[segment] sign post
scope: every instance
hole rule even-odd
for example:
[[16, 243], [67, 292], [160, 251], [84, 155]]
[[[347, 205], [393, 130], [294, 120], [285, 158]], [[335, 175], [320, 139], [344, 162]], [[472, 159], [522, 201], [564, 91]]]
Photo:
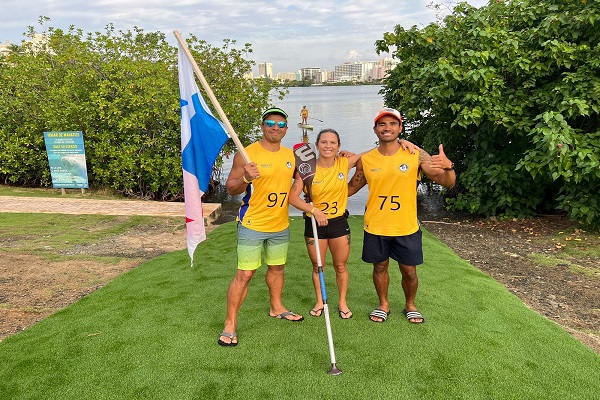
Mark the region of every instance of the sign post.
[[64, 188], [81, 188], [82, 192], [84, 188], [88, 188], [88, 180], [86, 162], [82, 132], [44, 132], [44, 136], [52, 180], [53, 187], [62, 189], [64, 194]]

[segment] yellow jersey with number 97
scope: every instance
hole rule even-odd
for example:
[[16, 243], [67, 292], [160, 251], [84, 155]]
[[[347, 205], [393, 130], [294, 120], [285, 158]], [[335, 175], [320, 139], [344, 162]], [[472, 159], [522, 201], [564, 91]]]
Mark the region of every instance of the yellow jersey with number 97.
[[417, 186], [420, 176], [418, 150], [413, 154], [406, 150], [401, 149], [395, 154], [391, 156], [383, 156], [377, 148], [361, 156], [363, 170], [369, 190], [364, 219], [364, 227], [365, 231], [375, 235], [386, 236], [404, 236], [412, 234], [418, 231], [419, 227], [417, 216]]
[[276, 152], [271, 152], [264, 149], [258, 141], [245, 148], [250, 158], [257, 165], [259, 172], [259, 178], [248, 184], [242, 200], [242, 204], [239, 210], [237, 219], [244, 226], [253, 230], [263, 232], [279, 232], [289, 227], [289, 206], [288, 197], [293, 178], [295, 167], [295, 158], [292, 150], [283, 146]]

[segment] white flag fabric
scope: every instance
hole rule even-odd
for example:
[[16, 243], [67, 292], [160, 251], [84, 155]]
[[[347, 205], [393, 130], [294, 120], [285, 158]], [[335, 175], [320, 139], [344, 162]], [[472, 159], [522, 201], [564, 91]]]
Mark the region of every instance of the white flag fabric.
[[229, 137], [225, 126], [213, 116], [209, 108], [200, 93], [195, 81], [192, 65], [179, 43], [178, 62], [181, 115], [181, 147], [186, 219], [187, 245], [192, 265], [195, 251], [198, 244], [206, 239], [206, 235], [201, 198], [208, 188], [213, 165], [223, 146]]

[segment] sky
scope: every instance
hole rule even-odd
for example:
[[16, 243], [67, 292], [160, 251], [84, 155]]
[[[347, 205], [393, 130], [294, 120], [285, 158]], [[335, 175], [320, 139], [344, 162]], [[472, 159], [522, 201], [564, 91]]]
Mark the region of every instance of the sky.
[[[382, 39], [385, 32], [392, 32], [396, 24], [408, 29], [415, 25], [420, 28], [436, 20], [440, 13], [426, 6], [433, 0], [384, 1], [380, 0], [309, 0], [299, 1], [267, 0], [95, 0], [91, 1], [73, 0], [2, 0], [0, 7], [0, 43], [20, 43], [25, 37], [23, 33], [32, 25], [40, 33], [44, 28], [37, 23], [40, 16], [50, 17], [45, 26], [67, 30], [71, 25], [86, 32], [103, 32], [108, 24], [113, 24], [117, 30], [129, 30], [137, 26], [147, 32], [163, 32], [170, 44], [177, 45], [173, 30], [179, 30], [184, 38], [192, 34], [219, 48], [223, 39], [235, 39], [240, 48], [246, 43], [251, 43], [253, 52], [248, 56], [257, 63], [272, 62], [274, 73], [285, 72], [294, 72], [301, 68], [316, 67], [333, 70], [334, 66], [346, 62], [379, 60], [374, 44], [376, 40]], [[477, 7], [487, 4], [488, 0], [466, 0], [470, 4]], [[456, 3], [451, 0], [436, 0], [441, 4]]]

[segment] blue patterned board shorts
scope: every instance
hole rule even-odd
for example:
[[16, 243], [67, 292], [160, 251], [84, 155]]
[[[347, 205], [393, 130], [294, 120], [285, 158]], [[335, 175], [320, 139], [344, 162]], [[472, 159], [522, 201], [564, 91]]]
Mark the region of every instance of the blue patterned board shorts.
[[238, 223], [238, 240], [237, 245], [238, 269], [245, 270], [256, 270], [261, 266], [264, 249], [264, 260], [267, 265], [283, 265], [286, 263], [290, 237], [289, 228], [278, 232], [261, 232], [250, 229]]

